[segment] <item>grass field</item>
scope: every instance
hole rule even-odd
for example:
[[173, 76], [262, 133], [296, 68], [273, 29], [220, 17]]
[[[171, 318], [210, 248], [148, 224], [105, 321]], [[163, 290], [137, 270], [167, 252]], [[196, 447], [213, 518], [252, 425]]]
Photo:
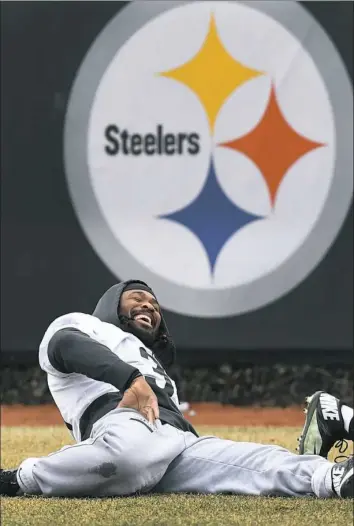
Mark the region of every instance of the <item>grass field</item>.
[[[272, 525], [290, 526], [311, 524], [341, 526], [353, 524], [353, 501], [323, 500], [312, 498], [295, 499], [287, 498], [244, 497], [223, 495], [202, 496], [192, 495], [154, 495], [141, 497], [106, 499], [66, 499], [33, 497], [1, 498], [1, 526], [25, 525], [30, 526], [52, 525], [57, 526], [65, 525], [86, 526], [183, 526], [229, 526], [233, 525], [248, 526], [261, 524], [265, 526]], [[1, 432], [2, 444], [1, 466], [16, 467], [25, 457], [45, 455], [69, 443], [67, 430], [61, 426], [51, 427], [3, 427]], [[251, 441], [265, 443], [278, 444], [293, 450], [300, 430], [295, 428], [229, 427], [199, 427], [200, 434], [212, 434], [239, 441]]]

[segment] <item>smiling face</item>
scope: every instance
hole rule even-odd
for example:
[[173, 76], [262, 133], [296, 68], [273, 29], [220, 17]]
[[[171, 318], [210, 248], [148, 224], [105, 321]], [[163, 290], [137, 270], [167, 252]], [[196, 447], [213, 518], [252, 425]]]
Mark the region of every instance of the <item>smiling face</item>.
[[160, 307], [155, 297], [147, 291], [143, 290], [134, 290], [124, 291], [121, 297], [119, 310], [121, 315], [125, 316], [130, 319], [130, 323], [139, 329], [147, 332], [148, 334], [155, 335], [158, 331], [161, 321]]

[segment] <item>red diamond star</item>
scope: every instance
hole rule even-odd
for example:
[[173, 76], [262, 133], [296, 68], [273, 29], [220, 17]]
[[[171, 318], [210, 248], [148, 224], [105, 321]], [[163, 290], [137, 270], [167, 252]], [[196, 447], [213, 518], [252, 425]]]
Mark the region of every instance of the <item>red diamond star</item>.
[[255, 128], [241, 138], [217, 144], [218, 145], [236, 150], [247, 155], [259, 168], [267, 184], [272, 205], [274, 206], [277, 192], [280, 185], [287, 172], [296, 160], [312, 150], [319, 147], [324, 146], [324, 144], [310, 140], [296, 132], [290, 125], [282, 113], [277, 100], [274, 86], [272, 86], [269, 101], [263, 116]]

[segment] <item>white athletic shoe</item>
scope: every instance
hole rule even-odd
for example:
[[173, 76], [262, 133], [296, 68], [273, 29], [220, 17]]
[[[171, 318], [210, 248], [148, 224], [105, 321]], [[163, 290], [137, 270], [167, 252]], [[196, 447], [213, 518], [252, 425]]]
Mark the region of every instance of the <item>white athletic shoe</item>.
[[331, 474], [333, 491], [334, 491], [336, 495], [342, 498], [354, 498], [354, 459], [352, 455], [347, 461], [336, 464], [333, 466]]

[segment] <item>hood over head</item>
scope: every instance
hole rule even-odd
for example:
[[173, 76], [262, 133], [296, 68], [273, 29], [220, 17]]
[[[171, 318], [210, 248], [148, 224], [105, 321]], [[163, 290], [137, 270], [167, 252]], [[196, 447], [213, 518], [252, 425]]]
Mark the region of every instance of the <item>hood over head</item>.
[[[114, 285], [107, 290], [100, 299], [93, 313], [94, 316], [104, 322], [113, 324], [123, 330], [127, 330], [119, 316], [119, 308], [121, 296], [125, 290], [134, 288], [135, 283], [138, 289], [141, 288], [148, 291], [156, 297], [151, 288], [144, 282], [140, 280], [128, 280]], [[174, 364], [176, 351], [174, 343], [170, 335], [165, 320], [161, 311], [161, 321], [156, 338], [152, 346], [149, 346], [161, 363], [166, 367]]]

